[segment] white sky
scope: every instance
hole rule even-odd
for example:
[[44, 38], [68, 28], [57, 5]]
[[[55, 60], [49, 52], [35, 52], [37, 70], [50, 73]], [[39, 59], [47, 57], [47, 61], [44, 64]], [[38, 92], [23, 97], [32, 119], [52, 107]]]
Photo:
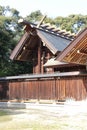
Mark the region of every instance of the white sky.
[[45, 14], [50, 17], [63, 16], [67, 16], [71, 14], [78, 14], [87, 15], [87, 0], [0, 0], [0, 4], [1, 6], [5, 6], [9, 5], [11, 7], [9, 8], [14, 8], [18, 10], [20, 13], [20, 15], [24, 17], [30, 14], [30, 13], [34, 11], [39, 10], [44, 14]]

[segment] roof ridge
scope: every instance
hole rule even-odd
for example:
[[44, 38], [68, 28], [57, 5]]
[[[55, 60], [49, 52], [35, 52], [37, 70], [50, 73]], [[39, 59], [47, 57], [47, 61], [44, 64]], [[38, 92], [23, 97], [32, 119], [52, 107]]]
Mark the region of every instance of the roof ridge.
[[56, 25], [51, 25], [50, 23], [47, 23], [40, 25], [40, 28], [45, 30], [46, 31], [50, 31], [50, 33], [52, 33], [53, 35], [53, 33], [57, 35], [58, 35], [58, 34], [62, 36], [60, 37], [65, 37], [72, 40], [76, 37], [76, 34], [74, 33], [69, 32], [71, 31], [66, 31], [64, 28], [64, 30], [59, 27], [57, 29]]
[[20, 23], [22, 23], [28, 25], [32, 26], [30, 27], [36, 27], [34, 28], [41, 29], [43, 31], [47, 32], [51, 34], [55, 34], [54, 35], [62, 37], [67, 39], [72, 40], [76, 37], [76, 34], [72, 33], [69, 31], [63, 30], [59, 27], [55, 26], [57, 25], [52, 25], [49, 23], [45, 23], [40, 25], [39, 28], [38, 28], [36, 23], [29, 22], [23, 19], [21, 19], [17, 22]]

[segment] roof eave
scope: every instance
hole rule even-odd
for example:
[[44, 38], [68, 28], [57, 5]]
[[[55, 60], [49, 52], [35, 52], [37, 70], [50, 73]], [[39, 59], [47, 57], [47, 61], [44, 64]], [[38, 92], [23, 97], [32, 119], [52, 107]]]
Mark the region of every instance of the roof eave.
[[12, 52], [10, 56], [10, 59], [13, 60], [17, 60], [17, 58], [20, 52], [24, 45], [26, 41], [29, 37], [29, 33], [27, 31], [22, 37]]
[[78, 44], [78, 43], [83, 37], [83, 36], [87, 34], [87, 28], [86, 28], [82, 31], [81, 31], [73, 41], [61, 52], [60, 51], [60, 55], [59, 53], [58, 56], [57, 55], [56, 60], [61, 61], [68, 62], [64, 60], [64, 59], [69, 52], [73, 49], [76, 44]]

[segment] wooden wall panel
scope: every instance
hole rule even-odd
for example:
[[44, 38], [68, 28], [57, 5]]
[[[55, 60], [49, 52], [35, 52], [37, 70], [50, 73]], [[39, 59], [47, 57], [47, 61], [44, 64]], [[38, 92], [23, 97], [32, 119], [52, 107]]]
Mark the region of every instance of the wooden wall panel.
[[8, 99], [9, 92], [8, 89], [8, 82], [0, 82], [0, 100], [8, 98], [6, 99]]
[[42, 99], [51, 100], [65, 100], [71, 98], [76, 99], [74, 100], [79, 100], [86, 99], [87, 97], [87, 77], [65, 77], [61, 78], [47, 79], [42, 79], [26, 81], [15, 81], [9, 82], [9, 99], [16, 99], [14, 98], [23, 99], [38, 99], [38, 100]]
[[83, 88], [82, 91], [82, 99], [87, 98], [87, 81], [86, 77], [83, 77], [83, 80], [81, 81], [82, 87]]

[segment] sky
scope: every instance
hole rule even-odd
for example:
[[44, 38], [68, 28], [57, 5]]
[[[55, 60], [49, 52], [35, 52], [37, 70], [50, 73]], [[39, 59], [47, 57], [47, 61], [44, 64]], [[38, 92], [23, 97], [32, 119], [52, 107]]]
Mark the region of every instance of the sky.
[[87, 15], [87, 0], [0, 0], [0, 5], [3, 6], [10, 6], [10, 8], [14, 8], [18, 10], [19, 11], [21, 16], [24, 17], [25, 17], [30, 14], [30, 13], [35, 11], [40, 10], [43, 15], [47, 15], [49, 17], [54, 18], [58, 16], [62, 16], [65, 17], [70, 15], [71, 14], [78, 14]]

